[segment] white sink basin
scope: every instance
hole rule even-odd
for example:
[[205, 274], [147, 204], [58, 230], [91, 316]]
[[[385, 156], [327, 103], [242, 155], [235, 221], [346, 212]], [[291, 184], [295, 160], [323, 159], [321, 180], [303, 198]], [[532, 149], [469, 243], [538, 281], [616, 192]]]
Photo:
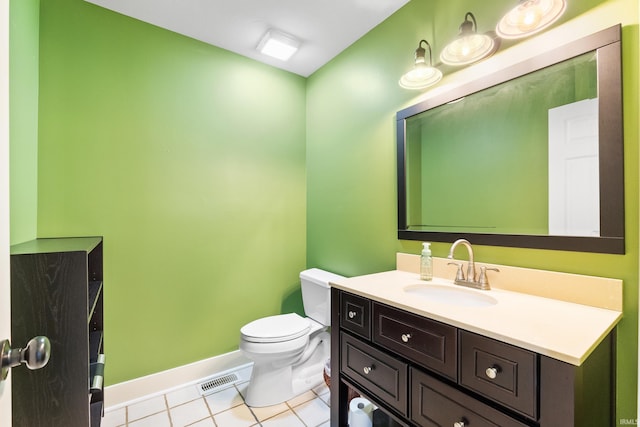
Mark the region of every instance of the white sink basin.
[[464, 306], [481, 307], [495, 305], [498, 300], [485, 293], [488, 291], [477, 291], [461, 287], [457, 287], [433, 284], [417, 284], [403, 287], [404, 292], [432, 301], [451, 305]]

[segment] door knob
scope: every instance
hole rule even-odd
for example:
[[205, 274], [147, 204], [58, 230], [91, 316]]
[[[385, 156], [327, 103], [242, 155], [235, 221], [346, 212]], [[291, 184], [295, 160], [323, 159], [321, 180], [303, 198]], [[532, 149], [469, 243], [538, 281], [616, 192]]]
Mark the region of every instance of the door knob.
[[7, 378], [9, 369], [20, 365], [24, 363], [31, 370], [39, 369], [45, 366], [49, 361], [51, 350], [51, 345], [49, 339], [45, 336], [37, 336], [29, 341], [25, 348], [15, 349], [11, 349], [11, 345], [9, 340], [0, 341], [0, 382]]

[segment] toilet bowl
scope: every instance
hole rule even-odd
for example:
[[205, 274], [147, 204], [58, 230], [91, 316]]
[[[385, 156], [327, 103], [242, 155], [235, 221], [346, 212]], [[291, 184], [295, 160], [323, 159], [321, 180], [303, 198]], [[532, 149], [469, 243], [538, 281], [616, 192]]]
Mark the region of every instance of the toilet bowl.
[[281, 403], [309, 390], [322, 383], [324, 366], [330, 355], [330, 335], [328, 331], [331, 310], [329, 280], [344, 278], [319, 269], [304, 270], [300, 275], [302, 287], [303, 301], [306, 317], [293, 313], [270, 316], [252, 321], [241, 328], [240, 349], [244, 355], [254, 362], [252, 373], [247, 389], [245, 399], [248, 406], [257, 407], [269, 406]]
[[[329, 347], [330, 337], [324, 326], [310, 319], [292, 313], [263, 318], [246, 325], [241, 330], [240, 350], [254, 363], [251, 377], [245, 398], [247, 405], [254, 407], [269, 406], [281, 403], [316, 386], [321, 383], [323, 364], [329, 356]], [[295, 326], [299, 329], [293, 333], [275, 337], [273, 324], [286, 324], [290, 331]], [[269, 328], [268, 339], [262, 336], [256, 336], [252, 329], [261, 329], [265, 325]]]

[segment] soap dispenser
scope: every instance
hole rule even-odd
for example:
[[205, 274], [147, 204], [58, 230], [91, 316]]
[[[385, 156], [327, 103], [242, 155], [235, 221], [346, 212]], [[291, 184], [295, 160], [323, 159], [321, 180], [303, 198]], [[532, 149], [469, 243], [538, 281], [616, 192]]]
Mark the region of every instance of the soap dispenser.
[[420, 280], [432, 280], [433, 276], [433, 267], [431, 251], [430, 247], [430, 243], [427, 242], [423, 243], [423, 248], [421, 253], [420, 272]]

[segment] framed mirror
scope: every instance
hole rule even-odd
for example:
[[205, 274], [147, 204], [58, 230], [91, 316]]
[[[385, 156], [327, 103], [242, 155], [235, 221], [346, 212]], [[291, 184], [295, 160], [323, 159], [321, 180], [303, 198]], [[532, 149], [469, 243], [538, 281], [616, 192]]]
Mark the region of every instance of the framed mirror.
[[459, 87], [397, 113], [398, 207], [398, 239], [450, 242], [465, 237], [475, 244], [622, 254], [624, 250], [624, 203], [623, 140], [620, 26], [617, 25]]

